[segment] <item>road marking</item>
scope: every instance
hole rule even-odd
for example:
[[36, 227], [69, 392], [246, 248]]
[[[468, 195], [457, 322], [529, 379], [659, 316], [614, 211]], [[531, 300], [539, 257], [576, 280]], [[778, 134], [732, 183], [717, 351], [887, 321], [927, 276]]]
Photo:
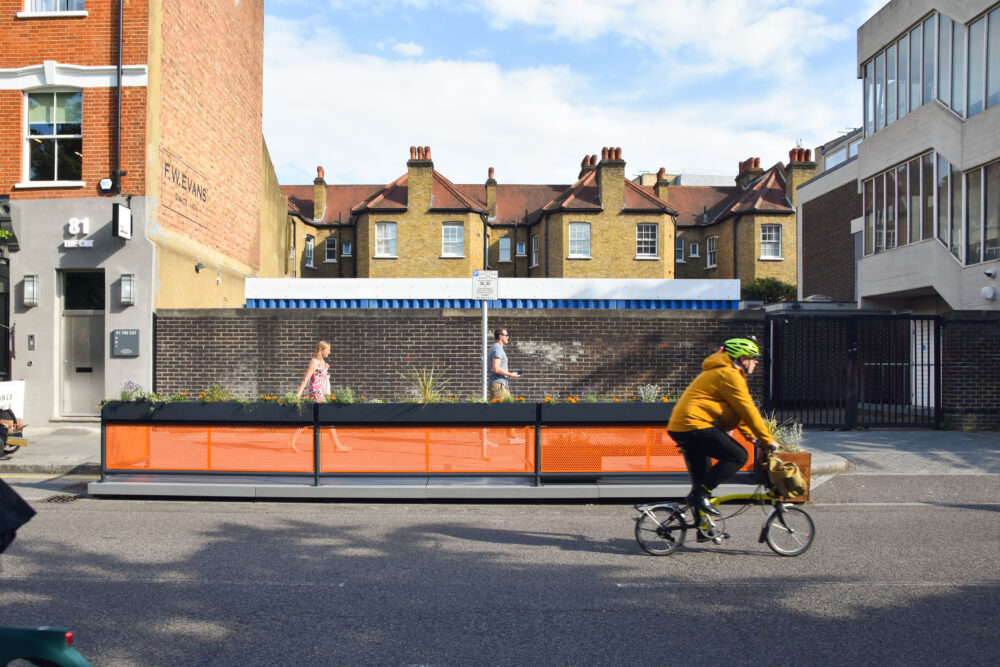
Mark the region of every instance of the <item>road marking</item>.
[[70, 474], [65, 475], [56, 473], [51, 474], [37, 473], [16, 473], [12, 474], [4, 474], [0, 475], [5, 479], [69, 479], [92, 480], [99, 479], [100, 475], [94, 475], [78, 474], [74, 475]]
[[[1000, 587], [1000, 582], [996, 581], [961, 582], [855, 582], [829, 581], [805, 581], [789, 579], [783, 579], [781, 583], [787, 586], [803, 587], [834, 586], [869, 587], [874, 586], [907, 588], [912, 587], [967, 587], [971, 586], [988, 587]], [[773, 588], [774, 582], [770, 581], [748, 582], [728, 582], [707, 581], [703, 582], [671, 582], [649, 583], [616, 583], [617, 588], [669, 588], [690, 587], [694, 588], [709, 587], [716, 588], [721, 586], [740, 587], [760, 587]]]
[[47, 577], [12, 575], [1, 575], [0, 580], [55, 582], [102, 583], [184, 585], [193, 585], [260, 586], [283, 587], [318, 588], [341, 588], [345, 586], [346, 582], [335, 583], [326, 581], [316, 582], [258, 581], [219, 580], [209, 579], [184, 580], [140, 579], [118, 579], [99, 577]]

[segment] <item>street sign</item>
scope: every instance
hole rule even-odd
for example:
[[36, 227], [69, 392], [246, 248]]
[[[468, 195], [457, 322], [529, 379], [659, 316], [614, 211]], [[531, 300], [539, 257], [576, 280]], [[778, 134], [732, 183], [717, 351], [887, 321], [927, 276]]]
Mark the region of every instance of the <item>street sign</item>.
[[494, 300], [498, 299], [498, 271], [493, 271], [479, 270], [473, 272], [472, 285], [472, 298], [480, 300]]

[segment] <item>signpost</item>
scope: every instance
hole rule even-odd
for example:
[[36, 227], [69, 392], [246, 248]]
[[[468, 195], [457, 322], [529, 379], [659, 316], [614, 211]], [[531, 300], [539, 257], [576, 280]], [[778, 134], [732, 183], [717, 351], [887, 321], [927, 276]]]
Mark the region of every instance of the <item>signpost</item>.
[[480, 300], [482, 308], [482, 320], [481, 324], [482, 340], [482, 398], [487, 401], [487, 387], [488, 369], [487, 365], [488, 335], [487, 304], [489, 300], [498, 300], [498, 271], [478, 270], [473, 272], [472, 283], [472, 298]]

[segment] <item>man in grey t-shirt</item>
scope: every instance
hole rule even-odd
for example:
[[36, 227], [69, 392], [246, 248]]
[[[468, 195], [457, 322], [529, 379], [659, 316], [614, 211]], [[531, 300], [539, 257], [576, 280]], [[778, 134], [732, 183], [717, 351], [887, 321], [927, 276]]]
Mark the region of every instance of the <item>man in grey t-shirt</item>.
[[488, 385], [488, 397], [490, 401], [497, 399], [502, 400], [510, 395], [508, 384], [508, 378], [519, 377], [519, 373], [512, 373], [508, 371], [508, 361], [504, 346], [510, 339], [509, 334], [506, 328], [499, 328], [493, 331], [495, 340], [488, 353], [488, 366], [489, 370]]

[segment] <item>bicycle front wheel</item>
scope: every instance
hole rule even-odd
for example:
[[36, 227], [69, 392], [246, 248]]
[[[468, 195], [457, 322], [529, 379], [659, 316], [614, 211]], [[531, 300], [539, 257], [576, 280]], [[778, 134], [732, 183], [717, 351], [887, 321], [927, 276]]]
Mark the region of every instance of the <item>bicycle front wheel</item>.
[[813, 521], [808, 513], [796, 507], [787, 507], [782, 510], [774, 511], [766, 520], [764, 532], [767, 544], [777, 554], [790, 557], [800, 555], [810, 548], [815, 536], [815, 530]]
[[682, 514], [675, 507], [663, 506], [650, 509], [643, 512], [636, 522], [635, 529], [635, 537], [641, 548], [650, 554], [661, 556], [672, 554], [683, 544], [687, 526]]

